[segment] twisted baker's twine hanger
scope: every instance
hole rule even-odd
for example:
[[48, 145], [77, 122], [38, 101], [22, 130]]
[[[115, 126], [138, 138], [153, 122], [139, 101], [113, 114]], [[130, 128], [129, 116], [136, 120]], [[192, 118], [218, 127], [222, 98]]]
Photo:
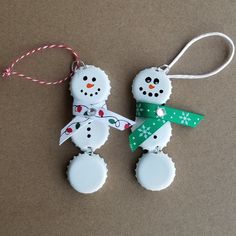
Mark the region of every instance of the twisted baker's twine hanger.
[[220, 66], [214, 70], [208, 73], [203, 74], [199, 75], [180, 75], [182, 74], [174, 75], [166, 75], [171, 79], [201, 79], [209, 77], [215, 75], [221, 71], [226, 67], [227, 67], [232, 60], [234, 56], [235, 52], [235, 47], [233, 42], [231, 38], [224, 34], [219, 32], [210, 32], [198, 36], [194, 38], [189, 42], [185, 45], [185, 46], [180, 52], [169, 65], [163, 65], [164, 69], [164, 70], [167, 74], [170, 70], [178, 61], [189, 48], [196, 42], [202, 39], [209, 37], [217, 36], [222, 38], [225, 40], [229, 47], [230, 51], [229, 50], [229, 55], [226, 61]]
[[[49, 44], [51, 45], [47, 45], [33, 49], [27, 52], [12, 62], [10, 66], [6, 69], [2, 75], [3, 78], [6, 79], [13, 75], [19, 77], [23, 79], [26, 79], [30, 81], [35, 82], [42, 85], [57, 85], [62, 83], [69, 79], [74, 73], [75, 70], [80, 67], [80, 61], [79, 54], [76, 52], [71, 48], [63, 44]], [[25, 57], [33, 55], [35, 53], [37, 53], [47, 49], [52, 49], [54, 48], [59, 48], [68, 50], [72, 55], [74, 59], [74, 61], [72, 65], [71, 70], [68, 76], [67, 76], [63, 79], [55, 81], [51, 81], [53, 82], [43, 80], [35, 79], [31, 77], [15, 71], [13, 71], [13, 67], [19, 62], [25, 58]]]

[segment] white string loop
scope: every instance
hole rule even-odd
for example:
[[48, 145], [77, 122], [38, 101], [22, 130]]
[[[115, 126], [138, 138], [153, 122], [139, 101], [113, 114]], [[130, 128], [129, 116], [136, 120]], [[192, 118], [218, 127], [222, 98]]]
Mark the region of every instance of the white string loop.
[[194, 38], [189, 42], [186, 45], [175, 58], [169, 65], [165, 65], [167, 69], [166, 70], [167, 74], [169, 71], [174, 65], [183, 55], [187, 50], [189, 48], [196, 42], [204, 38], [215, 36], [217, 36], [221, 37], [225, 40], [229, 47], [229, 55], [226, 61], [220, 66], [214, 70], [208, 73], [199, 75], [180, 75], [182, 74], [176, 75], [168, 75], [169, 78], [174, 79], [201, 79], [209, 77], [214, 75], [218, 73], [224, 69], [226, 67], [227, 67], [232, 60], [234, 56], [235, 51], [235, 47], [233, 42], [231, 38], [224, 34], [219, 32], [209, 32], [211, 33], [206, 33], [198, 36]]

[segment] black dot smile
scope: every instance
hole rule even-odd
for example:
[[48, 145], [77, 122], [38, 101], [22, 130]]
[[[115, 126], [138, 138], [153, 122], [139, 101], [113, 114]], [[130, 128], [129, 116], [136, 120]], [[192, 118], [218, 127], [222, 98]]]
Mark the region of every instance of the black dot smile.
[[[148, 92], [143, 89], [143, 87], [139, 87], [139, 90], [142, 91], [143, 96], [144, 95], [149, 95], [147, 96], [151, 97], [153, 96], [158, 97], [160, 92], [161, 93], [165, 92], [161, 89], [160, 91], [159, 89], [159, 93], [156, 92], [157, 93]], [[159, 81], [157, 78], [158, 82], [156, 80], [156, 83], [159, 83]], [[148, 78], [150, 78], [149, 76]]]
[[[102, 90], [100, 89], [99, 87], [95, 93], [89, 93], [90, 98], [91, 97], [95, 96], [94, 95], [94, 94], [97, 95], [100, 93], [98, 92]], [[83, 89], [81, 89], [80, 92], [83, 93], [83, 91], [85, 96], [87, 96], [88, 94], [88, 92], [86, 92], [85, 93]]]

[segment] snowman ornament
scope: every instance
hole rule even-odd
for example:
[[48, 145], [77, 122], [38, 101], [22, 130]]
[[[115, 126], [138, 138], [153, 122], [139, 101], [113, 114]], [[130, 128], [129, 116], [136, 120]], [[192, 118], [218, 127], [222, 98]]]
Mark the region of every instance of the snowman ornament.
[[97, 154], [93, 153], [107, 141], [109, 134], [109, 126], [122, 130], [126, 129], [133, 125], [134, 122], [111, 111], [107, 110], [106, 101], [110, 93], [111, 88], [109, 79], [106, 73], [99, 68], [91, 65], [83, 65], [77, 70], [75, 72], [71, 80], [70, 89], [74, 99], [73, 104], [73, 114], [75, 117], [70, 123], [63, 128], [61, 132], [60, 143], [61, 144], [69, 138], [71, 138], [74, 144], [81, 149], [83, 153], [76, 156], [70, 161], [67, 172], [68, 181], [75, 190], [81, 193], [87, 194], [97, 192], [104, 184], [107, 177], [107, 166], [103, 158]]
[[[132, 151], [136, 150], [139, 147], [147, 151], [139, 160], [136, 166], [136, 177], [141, 186], [148, 190], [155, 191], [159, 191], [164, 189], [171, 185], [174, 180], [176, 172], [175, 164], [169, 156], [162, 151], [162, 150], [170, 140], [172, 133], [171, 123], [175, 123], [181, 125], [195, 128], [203, 118], [203, 115], [198, 114], [191, 112], [170, 107], [165, 105], [169, 99], [172, 91], [171, 79], [201, 79], [209, 77], [216, 74], [225, 68], [231, 61], [234, 55], [234, 43], [227, 35], [216, 32], [204, 34], [193, 39], [187, 44], [170, 64], [159, 67], [153, 67], [142, 70], [136, 76], [133, 81], [132, 88], [132, 92], [136, 102], [136, 124], [131, 128], [132, 132], [129, 137], [130, 146]], [[210, 37], [213, 36], [218, 36], [222, 38], [228, 43], [230, 50], [229, 56], [225, 63], [213, 71], [206, 74], [196, 75], [170, 75], [168, 74], [171, 68], [180, 58], [191, 45], [202, 38]]]
[[[146, 189], [154, 191], [165, 189], [173, 182], [175, 175], [175, 166], [171, 158], [166, 154], [160, 151], [166, 146], [170, 139], [172, 132], [171, 122], [167, 122], [157, 130], [147, 139], [150, 134], [150, 126], [139, 126], [144, 122], [145, 118], [136, 117], [136, 124], [132, 128], [132, 132], [139, 127], [140, 133], [139, 135], [147, 138], [140, 146], [143, 149], [149, 151], [141, 157], [136, 167], [136, 177], [139, 183]], [[170, 80], [166, 78], [165, 72], [160, 68], [151, 67], [151, 68], [145, 69], [138, 73], [133, 81], [132, 90], [133, 95], [136, 101], [140, 102], [160, 104], [164, 105], [166, 103], [170, 96], [172, 88]], [[136, 109], [136, 113], [142, 112], [143, 109], [139, 103]], [[156, 112], [161, 117], [164, 115], [164, 111], [160, 108]], [[157, 121], [153, 120], [153, 124]]]

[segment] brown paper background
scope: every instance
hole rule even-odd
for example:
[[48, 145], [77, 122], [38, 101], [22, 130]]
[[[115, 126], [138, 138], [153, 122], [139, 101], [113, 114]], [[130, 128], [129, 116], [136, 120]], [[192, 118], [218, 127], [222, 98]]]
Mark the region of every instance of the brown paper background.
[[[160, 192], [149, 192], [140, 187], [134, 176], [134, 168], [141, 151], [131, 152], [128, 146], [128, 130], [122, 133], [113, 129], [108, 141], [98, 152], [107, 162], [110, 176], [102, 190], [92, 195], [82, 195], [74, 191], [67, 182], [65, 172], [68, 161], [80, 151], [69, 141], [59, 148], [58, 143], [60, 129], [72, 118], [71, 110], [72, 100], [68, 90], [68, 83], [61, 86], [45, 87], [18, 79], [2, 80], [0, 87], [0, 161], [0, 236], [59, 235], [99, 236], [110, 235], [114, 236], [199, 235], [236, 235], [236, 159], [235, 153], [236, 127], [235, 123], [236, 113], [236, 78], [235, 59], [230, 66], [221, 73], [208, 80], [189, 81], [179, 80], [173, 81], [173, 93], [168, 104], [205, 114], [205, 119], [198, 128], [194, 129], [173, 125], [173, 137], [165, 150], [174, 160], [177, 170], [177, 174], [174, 184], [169, 188]], [[134, 100], [131, 93], [131, 83], [136, 73], [146, 67], [169, 63], [189, 39], [202, 33], [213, 31], [220, 31], [226, 33], [236, 41], [236, 2], [232, 0], [160, 1], [130, 1], [122, 0], [116, 1], [66, 0], [42, 1], [18, 0], [11, 1], [0, 0], [0, 68], [2, 72], [11, 60], [29, 49], [48, 43], [65, 43], [79, 51], [83, 61], [103, 68], [111, 78], [112, 90], [108, 102], [109, 108], [130, 118], [134, 118]], [[198, 73], [209, 71], [221, 63], [227, 54], [225, 42], [215, 38], [202, 41], [194, 46], [174, 68], [173, 73]], [[27, 74], [51, 80], [59, 79], [66, 75], [71, 61], [70, 55], [64, 50], [53, 50], [23, 61], [16, 69]]]

